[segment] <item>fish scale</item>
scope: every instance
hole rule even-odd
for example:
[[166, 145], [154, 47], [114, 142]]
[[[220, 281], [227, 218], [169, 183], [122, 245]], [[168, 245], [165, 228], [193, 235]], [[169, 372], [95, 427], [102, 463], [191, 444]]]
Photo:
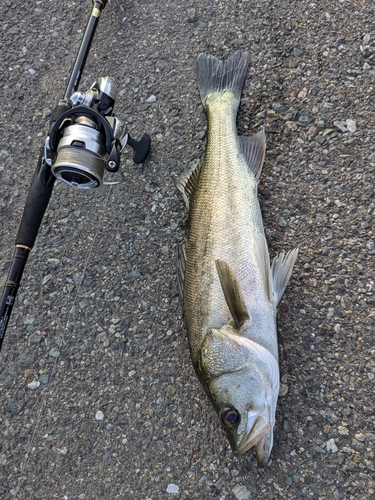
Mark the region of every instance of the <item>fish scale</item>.
[[236, 117], [248, 63], [248, 53], [235, 52], [224, 64], [211, 55], [200, 54], [196, 61], [196, 73], [199, 90], [208, 120], [207, 144], [204, 159], [194, 168], [180, 177], [178, 184], [189, 209], [189, 236], [179, 253], [180, 285], [184, 303], [184, 317], [188, 335], [191, 358], [197, 374], [218, 415], [235, 453], [239, 456], [255, 445], [258, 464], [264, 467], [268, 462], [273, 442], [273, 430], [279, 386], [278, 353], [276, 322], [276, 308], [289, 279], [298, 250], [276, 256], [271, 268], [257, 193], [257, 187], [265, 152], [265, 135], [263, 131], [250, 138], [238, 137], [236, 127]]

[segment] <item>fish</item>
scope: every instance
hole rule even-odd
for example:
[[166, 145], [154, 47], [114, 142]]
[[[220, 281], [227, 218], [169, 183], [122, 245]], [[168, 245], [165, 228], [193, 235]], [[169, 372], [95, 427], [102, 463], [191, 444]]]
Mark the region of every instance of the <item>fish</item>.
[[177, 186], [181, 192], [189, 213], [189, 234], [178, 250], [178, 280], [183, 302], [184, 321], [186, 326], [191, 359], [197, 375], [214, 408], [225, 431], [235, 456], [240, 456], [255, 445], [258, 467], [265, 467], [269, 462], [273, 441], [273, 431], [280, 383], [276, 318], [278, 304], [288, 283], [299, 249], [276, 255], [271, 264], [263, 224], [257, 189], [266, 151], [266, 136], [263, 129], [251, 137], [237, 135], [236, 118], [249, 62], [249, 52], [236, 51], [224, 62], [209, 54], [200, 53], [195, 60], [195, 74], [200, 95], [207, 119], [206, 149], [203, 158], [194, 166], [179, 176]]

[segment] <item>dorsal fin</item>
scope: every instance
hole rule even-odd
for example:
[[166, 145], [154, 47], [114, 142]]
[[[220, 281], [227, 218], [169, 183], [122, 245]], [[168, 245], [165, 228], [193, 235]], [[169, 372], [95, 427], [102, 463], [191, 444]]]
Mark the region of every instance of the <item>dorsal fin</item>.
[[187, 208], [189, 209], [189, 203], [199, 181], [199, 177], [203, 162], [203, 159], [194, 163], [193, 167], [188, 170], [180, 175], [177, 180], [176, 185], [180, 192], [181, 192]]
[[261, 131], [254, 135], [250, 137], [244, 136], [239, 136], [240, 149], [244, 156], [246, 160], [249, 169], [254, 175], [257, 181], [259, 179], [263, 164], [266, 148], [266, 136], [263, 128]]
[[244, 323], [250, 319], [248, 311], [237, 279], [232, 271], [226, 262], [218, 259], [215, 261], [216, 267], [225, 299], [237, 329], [239, 329]]

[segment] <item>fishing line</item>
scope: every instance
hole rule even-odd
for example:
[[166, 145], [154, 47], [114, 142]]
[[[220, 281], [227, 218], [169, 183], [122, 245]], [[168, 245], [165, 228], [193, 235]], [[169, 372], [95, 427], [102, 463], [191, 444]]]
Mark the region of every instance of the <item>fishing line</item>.
[[[50, 394], [51, 384], [52, 379], [55, 373], [57, 362], [60, 356], [57, 356], [54, 361], [46, 387], [44, 391], [44, 395], [38, 411], [37, 409], [35, 425], [33, 432], [27, 444], [25, 460], [21, 468], [20, 477], [14, 494], [17, 495], [21, 485], [21, 481], [26, 478], [22, 477], [26, 466], [29, 462], [29, 458], [32, 447], [42, 412], [43, 409], [46, 405], [47, 400]], [[90, 260], [93, 248], [98, 235], [100, 225], [103, 219], [108, 202], [112, 191], [113, 185], [109, 184], [108, 194], [105, 200], [102, 208], [102, 212], [97, 225], [96, 230], [90, 245], [87, 257], [84, 263], [80, 281], [77, 287], [75, 294], [68, 316], [65, 326], [63, 329], [63, 334], [66, 333], [69, 325], [71, 316], [73, 313], [74, 309], [85, 275], [89, 260]]]

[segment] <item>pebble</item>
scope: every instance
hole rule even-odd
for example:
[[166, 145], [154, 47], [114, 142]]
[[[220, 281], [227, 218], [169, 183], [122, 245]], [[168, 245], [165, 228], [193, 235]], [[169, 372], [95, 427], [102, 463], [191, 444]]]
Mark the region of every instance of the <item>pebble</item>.
[[351, 119], [347, 119], [346, 122], [346, 126], [349, 132], [355, 132], [357, 129], [356, 123], [355, 121]]
[[8, 156], [9, 158], [9, 154], [8, 151], [4, 150], [0, 150], [0, 161], [1, 161], [7, 158]]
[[41, 342], [42, 336], [39, 334], [34, 334], [29, 337], [29, 342], [31, 345], [38, 344]]
[[288, 392], [288, 385], [281, 383], [280, 385], [279, 396], [282, 397], [286, 396], [286, 395]]
[[157, 99], [155, 95], [151, 95], [151, 96], [147, 98], [146, 102], [151, 103], [157, 102], [156, 101]]
[[45, 108], [44, 107], [43, 112], [42, 118], [45, 119], [51, 115], [51, 109], [47, 108]]
[[301, 113], [298, 119], [298, 120], [300, 123], [309, 124], [313, 122], [314, 120], [314, 116], [310, 113], [306, 111], [305, 111]]
[[361, 433], [357, 433], [356, 435], [355, 433], [355, 437], [357, 440], [358, 441], [362, 442], [366, 440], [366, 436]]
[[176, 484], [170, 483], [167, 488], [166, 491], [167, 493], [172, 494], [178, 494], [180, 490], [178, 486]]
[[100, 332], [96, 337], [97, 342], [104, 343], [102, 344], [107, 343], [108, 345], [108, 341], [109, 339], [106, 333], [104, 332]]
[[237, 500], [246, 500], [250, 499], [251, 492], [244, 487], [246, 486], [240, 485], [236, 485], [232, 490], [233, 493], [236, 499]]
[[42, 285], [44, 285], [48, 283], [52, 278], [52, 274], [49, 274], [45, 276], [44, 277], [42, 281]]
[[38, 381], [32, 381], [32, 382], [27, 384], [27, 387], [30, 389], [35, 389], [39, 387], [40, 386], [40, 382]]
[[99, 421], [103, 420], [104, 419], [104, 415], [102, 411], [98, 410], [95, 415], [95, 419]]
[[344, 133], [348, 132], [348, 130], [345, 125], [342, 121], [334, 121], [333, 124], [337, 129]]
[[35, 318], [31, 316], [27, 316], [24, 320], [24, 324], [26, 325], [30, 325], [34, 323], [35, 319]]
[[326, 449], [328, 453], [337, 453], [338, 449], [338, 448], [333, 437], [326, 442]]
[[317, 127], [320, 128], [324, 128], [326, 126], [327, 120], [323, 118], [322, 118], [317, 121]]
[[56, 348], [54, 348], [49, 351], [49, 355], [55, 358], [59, 357], [60, 355], [60, 351]]
[[287, 120], [285, 124], [287, 128], [294, 131], [298, 129], [298, 128], [297, 124], [292, 121]]
[[163, 71], [165, 68], [165, 62], [161, 60], [157, 60], [155, 64], [156, 71]]
[[292, 50], [292, 52], [293, 56], [298, 58], [302, 56], [303, 55], [303, 51], [297, 47], [294, 47]]
[[202, 140], [204, 139], [206, 135], [206, 131], [203, 130], [203, 131], [198, 132], [194, 137], [194, 139]]
[[51, 258], [47, 260], [47, 264], [49, 268], [54, 269], [58, 268], [57, 267], [60, 263], [60, 259], [55, 258]]
[[321, 145], [325, 143], [326, 141], [326, 137], [322, 135], [318, 135], [315, 140]]
[[222, 478], [219, 479], [219, 480], [214, 483], [214, 486], [218, 492], [219, 491], [225, 486], [225, 480]]
[[187, 14], [188, 18], [192, 21], [195, 21], [196, 19], [196, 9], [194, 8], [190, 8], [187, 10]]
[[19, 358], [19, 362], [18, 360], [19, 365], [23, 368], [26, 368], [32, 365], [34, 361], [34, 358], [24, 353], [22, 353]]

